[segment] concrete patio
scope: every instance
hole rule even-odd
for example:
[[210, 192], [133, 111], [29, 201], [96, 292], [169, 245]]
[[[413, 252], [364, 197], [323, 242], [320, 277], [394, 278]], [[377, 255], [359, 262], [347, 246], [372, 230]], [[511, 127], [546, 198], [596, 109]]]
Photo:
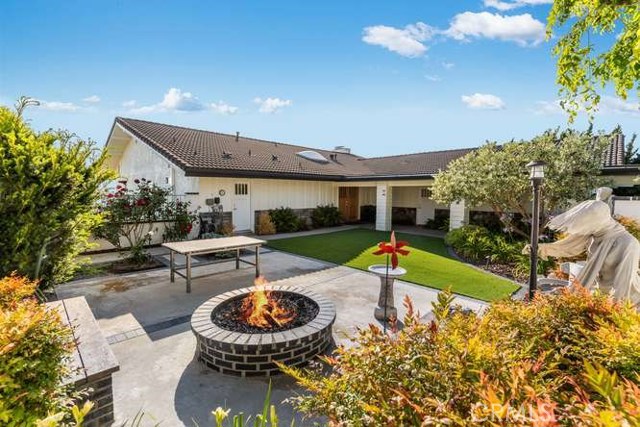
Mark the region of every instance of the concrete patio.
[[[190, 330], [189, 317], [196, 307], [216, 294], [252, 285], [254, 269], [244, 264], [239, 270], [234, 270], [235, 262], [200, 267], [194, 271], [196, 275], [216, 271], [220, 274], [193, 280], [191, 295], [186, 293], [183, 279], [170, 284], [168, 269], [164, 268], [126, 275], [102, 277], [71, 282], [58, 287], [56, 292], [60, 298], [85, 296], [101, 328], [120, 364], [120, 371], [113, 376], [115, 412], [118, 423], [132, 418], [141, 410], [166, 426], [194, 425], [205, 426], [214, 425], [210, 412], [218, 406], [229, 406], [236, 413], [254, 414], [261, 410], [268, 381], [224, 376], [207, 370], [194, 359], [195, 339]], [[351, 345], [349, 338], [357, 328], [378, 322], [372, 317], [379, 290], [379, 279], [374, 275], [361, 271], [275, 251], [263, 250], [262, 255], [262, 274], [273, 282], [312, 288], [335, 303], [337, 312], [333, 333], [336, 344]], [[396, 282], [395, 295], [400, 319], [406, 314], [401, 299], [408, 295], [422, 314], [427, 314], [438, 293], [434, 290], [403, 282]], [[289, 378], [281, 376], [273, 379], [272, 403], [277, 404], [301, 391]], [[310, 425], [310, 420], [302, 421], [288, 404], [279, 406], [279, 417], [285, 426], [295, 417], [298, 425]], [[456, 302], [475, 311], [481, 309], [485, 303], [468, 298], [458, 297]]]

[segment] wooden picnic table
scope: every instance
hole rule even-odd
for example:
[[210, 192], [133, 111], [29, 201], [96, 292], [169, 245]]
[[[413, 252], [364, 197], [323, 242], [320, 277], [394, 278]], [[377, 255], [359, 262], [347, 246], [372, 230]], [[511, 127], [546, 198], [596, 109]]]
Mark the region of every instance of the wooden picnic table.
[[[235, 251], [236, 255], [236, 269], [239, 269], [240, 262], [255, 266], [257, 278], [260, 274], [259, 255], [259, 250], [262, 245], [266, 243], [265, 241], [245, 236], [235, 236], [229, 237], [186, 241], [163, 243], [162, 246], [170, 250], [170, 281], [174, 283], [176, 274], [186, 279], [186, 292], [191, 293], [191, 280], [196, 278], [209, 276], [217, 273], [212, 273], [196, 277], [192, 277], [192, 262], [191, 257], [195, 255], [201, 255], [222, 252], [228, 252]], [[255, 262], [251, 262], [240, 258], [240, 250], [250, 248], [255, 248]], [[186, 263], [185, 267], [176, 267], [175, 258], [176, 253], [186, 256]], [[203, 266], [228, 261], [226, 260], [211, 261], [213, 262], [200, 263], [196, 266]], [[186, 269], [186, 274], [182, 274], [179, 270]]]

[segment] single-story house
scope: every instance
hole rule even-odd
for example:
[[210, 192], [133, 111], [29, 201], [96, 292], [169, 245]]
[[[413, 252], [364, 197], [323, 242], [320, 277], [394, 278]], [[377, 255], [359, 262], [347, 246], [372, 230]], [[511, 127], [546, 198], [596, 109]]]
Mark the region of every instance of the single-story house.
[[[329, 151], [283, 143], [189, 128], [135, 119], [116, 117], [106, 144], [109, 156], [108, 164], [126, 179], [146, 178], [157, 184], [171, 187], [175, 194], [189, 201], [202, 212], [209, 210], [207, 202], [216, 199], [239, 232], [253, 230], [260, 212], [280, 207], [290, 207], [302, 215], [319, 205], [333, 204], [337, 206], [346, 221], [374, 221], [377, 230], [390, 230], [393, 223], [422, 224], [447, 216], [452, 229], [468, 222], [469, 211], [462, 202], [447, 206], [437, 204], [431, 197], [430, 189], [438, 172], [444, 170], [451, 161], [474, 150], [469, 148], [370, 158], [365, 158], [351, 153], [350, 149], [341, 146]], [[631, 186], [639, 168], [624, 165], [624, 137], [613, 139], [603, 170], [624, 185]]]

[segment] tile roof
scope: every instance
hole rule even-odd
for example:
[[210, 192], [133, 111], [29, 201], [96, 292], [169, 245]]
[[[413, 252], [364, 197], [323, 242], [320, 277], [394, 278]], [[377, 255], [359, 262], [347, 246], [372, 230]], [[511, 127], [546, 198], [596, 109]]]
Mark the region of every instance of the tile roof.
[[410, 175], [432, 175], [446, 169], [450, 162], [474, 150], [474, 148], [466, 148], [462, 149], [457, 149], [391, 156], [362, 159], [360, 160], [377, 175], [391, 175], [395, 176]]
[[[381, 177], [429, 177], [440, 170], [445, 169], [449, 162], [471, 151], [473, 149], [461, 149], [365, 159], [357, 155], [250, 138], [135, 119], [117, 117], [114, 122], [149, 145], [179, 166], [190, 176], [244, 176], [324, 180], [344, 180], [375, 179]], [[306, 159], [296, 154], [306, 150], [316, 151], [329, 160], [326, 164]]]

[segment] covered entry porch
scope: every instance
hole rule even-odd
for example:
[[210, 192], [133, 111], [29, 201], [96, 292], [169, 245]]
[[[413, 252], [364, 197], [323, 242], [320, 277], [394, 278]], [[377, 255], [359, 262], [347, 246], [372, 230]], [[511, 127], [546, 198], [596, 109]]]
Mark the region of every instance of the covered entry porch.
[[433, 179], [423, 179], [421, 180], [408, 180], [365, 182], [357, 182], [345, 184], [341, 183], [338, 189], [338, 202], [339, 209], [345, 222], [362, 222], [375, 224], [376, 230], [387, 231], [391, 230], [393, 225], [422, 226], [437, 228], [447, 225], [452, 207], [438, 204], [432, 199], [431, 188]]

